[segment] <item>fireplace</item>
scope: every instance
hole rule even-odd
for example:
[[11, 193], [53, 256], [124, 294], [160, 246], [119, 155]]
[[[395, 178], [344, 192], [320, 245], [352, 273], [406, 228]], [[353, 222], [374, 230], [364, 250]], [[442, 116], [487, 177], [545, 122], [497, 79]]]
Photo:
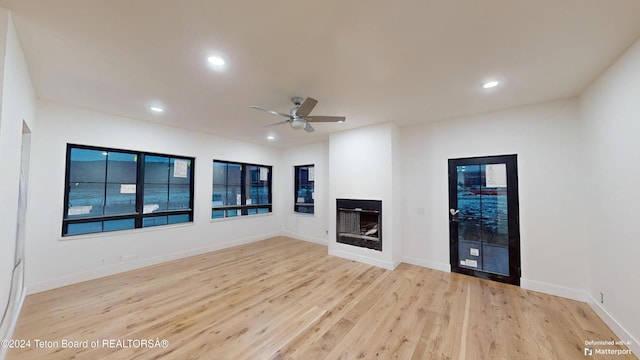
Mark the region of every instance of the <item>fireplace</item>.
[[382, 202], [378, 200], [367, 200], [337, 199], [337, 242], [376, 250], [382, 251], [382, 219], [381, 215], [382, 211]]

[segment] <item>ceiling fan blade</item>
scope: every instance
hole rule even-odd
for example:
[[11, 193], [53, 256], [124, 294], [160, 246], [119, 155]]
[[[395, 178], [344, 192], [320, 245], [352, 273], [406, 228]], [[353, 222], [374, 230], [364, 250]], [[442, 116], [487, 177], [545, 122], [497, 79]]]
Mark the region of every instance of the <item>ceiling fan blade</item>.
[[307, 122], [304, 129], [306, 132], [310, 133], [315, 131], [315, 129]]
[[343, 116], [310, 116], [305, 118], [307, 121], [312, 122], [343, 122], [347, 119]]
[[304, 100], [304, 101], [298, 108], [296, 111], [296, 114], [301, 117], [307, 117], [308, 115], [316, 105], [318, 101], [312, 98], [308, 97]]
[[271, 124], [266, 125], [263, 127], [268, 127], [275, 126], [283, 124], [290, 122], [290, 120], [287, 120], [283, 121]]
[[290, 116], [291, 115], [287, 114], [272, 110], [263, 108], [258, 106], [253, 106], [253, 105], [249, 107], [255, 109], [256, 109], [270, 113], [274, 115], [278, 115], [283, 116], [289, 118]]

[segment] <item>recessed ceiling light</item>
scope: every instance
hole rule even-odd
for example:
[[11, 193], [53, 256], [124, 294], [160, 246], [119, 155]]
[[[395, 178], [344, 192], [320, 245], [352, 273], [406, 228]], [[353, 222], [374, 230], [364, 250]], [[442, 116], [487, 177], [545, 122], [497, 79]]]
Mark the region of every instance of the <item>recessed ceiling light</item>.
[[266, 137], [268, 138], [266, 139], [271, 140], [275, 140], [275, 136], [270, 135]]
[[495, 87], [498, 85], [499, 85], [499, 81], [497, 81], [493, 80], [495, 81], [490, 81], [486, 82], [481, 86], [486, 89], [487, 89]]
[[345, 121], [346, 120], [342, 120], [338, 121], [338, 123], [344, 123]]
[[212, 65], [217, 66], [221, 66], [225, 65], [225, 61], [221, 57], [215, 56], [211, 56], [206, 60]]
[[161, 113], [164, 112], [164, 109], [156, 106], [153, 106], [149, 107], [150, 110], [157, 113]]

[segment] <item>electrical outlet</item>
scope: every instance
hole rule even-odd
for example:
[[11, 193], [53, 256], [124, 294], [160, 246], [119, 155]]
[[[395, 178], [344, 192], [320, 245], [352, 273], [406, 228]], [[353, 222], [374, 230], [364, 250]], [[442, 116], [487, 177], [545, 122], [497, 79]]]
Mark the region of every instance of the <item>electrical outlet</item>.
[[604, 296], [602, 292], [600, 292], [600, 303], [603, 304], [604, 304]]

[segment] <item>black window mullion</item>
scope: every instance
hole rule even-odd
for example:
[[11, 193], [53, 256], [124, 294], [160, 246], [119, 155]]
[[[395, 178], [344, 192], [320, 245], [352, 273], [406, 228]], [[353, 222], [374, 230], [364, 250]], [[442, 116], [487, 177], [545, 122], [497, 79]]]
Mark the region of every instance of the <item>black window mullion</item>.
[[224, 188], [225, 188], [224, 199], [225, 205], [231, 205], [229, 204], [228, 204], [229, 186], [229, 163], [225, 163], [225, 175], [226, 173]]
[[70, 181], [71, 157], [71, 151], [72, 147], [67, 143], [66, 159], [65, 178], [65, 184], [64, 201], [63, 226], [61, 235], [63, 236], [69, 231], [67, 230], [68, 226], [65, 221], [68, 216], [69, 206]]
[[294, 211], [298, 211], [297, 201], [299, 190], [300, 184], [299, 180], [301, 168], [300, 166], [295, 166], [294, 169]]
[[194, 199], [194, 184], [195, 180], [194, 177], [195, 159], [191, 159], [193, 160], [189, 160], [190, 167], [188, 164], [189, 177], [190, 199], [189, 203], [190, 205], [189, 219], [191, 222], [194, 221], [194, 206], [195, 208]]
[[[250, 172], [246, 169], [250, 167], [246, 164], [242, 164], [241, 167], [241, 183], [240, 187], [241, 191], [241, 201], [239, 205], [241, 206], [241, 213], [244, 217], [244, 215], [248, 215], [248, 210], [245, 205], [246, 203], [246, 184], [247, 182], [245, 177], [250, 176]], [[251, 183], [250, 180], [249, 183]]]
[[134, 227], [137, 228], [142, 228], [142, 219], [144, 203], [144, 189], [145, 167], [145, 154], [137, 154], [137, 168], [136, 191], [136, 215], [134, 219], [135, 224]]
[[[104, 160], [104, 194], [102, 206], [102, 216], [107, 215], [107, 182], [109, 178], [109, 151], [105, 151]], [[104, 220], [103, 220], [101, 221], [100, 222], [100, 229], [103, 233], [104, 231]]]
[[106, 214], [107, 192], [108, 172], [109, 155], [109, 151], [104, 151], [106, 152], [105, 159], [105, 167], [104, 182], [103, 203], [102, 215], [108, 215]]
[[[268, 197], [268, 203], [272, 205], [272, 169], [271, 167], [267, 167], [268, 171], [267, 177]], [[269, 206], [270, 212], [271, 210], [271, 206]]]
[[171, 160], [174, 159], [174, 170], [175, 168], [175, 158], [168, 157], [167, 177], [167, 194], [166, 192], [167, 198], [166, 209], [169, 210], [170, 198], [171, 177]]
[[[229, 200], [228, 198], [229, 194], [229, 167], [230, 163], [225, 163], [225, 175], [226, 173], [224, 188], [225, 189], [224, 196], [224, 205], [228, 205]], [[226, 215], [229, 213], [225, 210], [224, 217], [228, 216]]]

